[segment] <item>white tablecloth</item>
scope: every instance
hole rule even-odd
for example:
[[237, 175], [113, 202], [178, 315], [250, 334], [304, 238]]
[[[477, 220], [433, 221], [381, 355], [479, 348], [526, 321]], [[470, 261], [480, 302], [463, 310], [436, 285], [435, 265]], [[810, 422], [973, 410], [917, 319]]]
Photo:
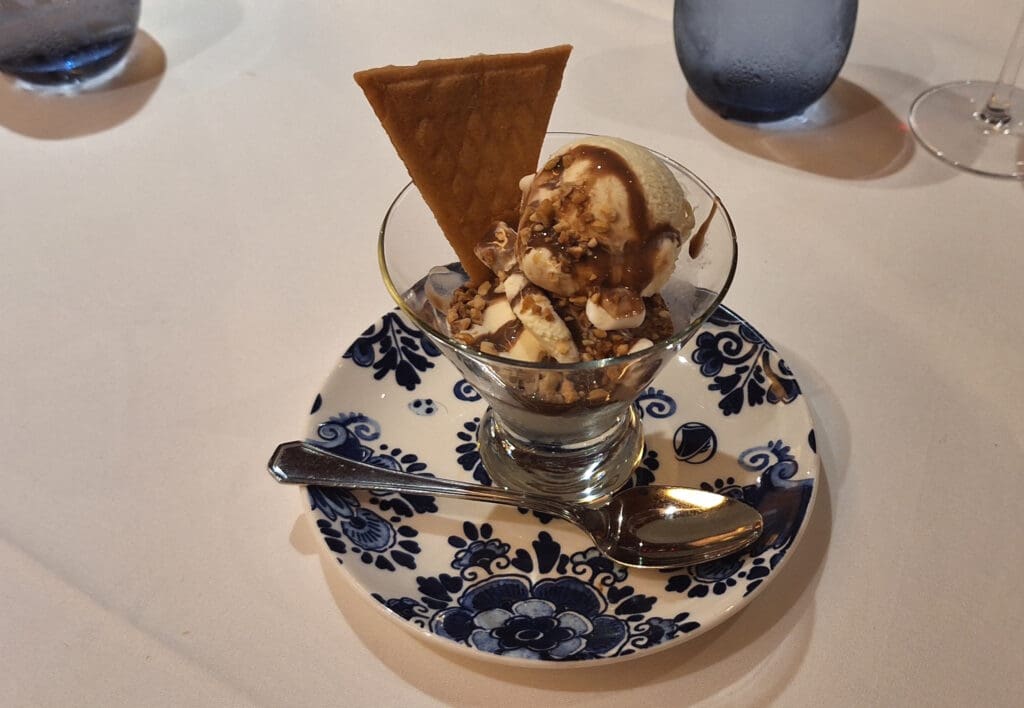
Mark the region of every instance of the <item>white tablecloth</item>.
[[[0, 78], [0, 448], [0, 704], [12, 706], [403, 705], [1011, 706], [1024, 694], [1024, 524], [1019, 506], [1024, 439], [1024, 294], [1024, 186], [955, 172], [915, 145], [904, 123], [911, 100], [929, 85], [955, 79], [994, 77], [1021, 7], [1015, 1], [862, 3], [854, 45], [839, 81], [799, 133], [724, 124], [692, 99], [673, 53], [670, 2], [349, 2], [146, 0], [135, 59], [113, 89], [74, 99], [39, 98]], [[481, 52], [521, 51], [564, 42], [575, 45], [550, 127], [622, 135], [676, 157], [715, 186], [733, 214], [741, 245], [739, 274], [726, 302], [774, 339], [796, 372], [815, 415], [825, 477], [805, 538], [780, 577], [750, 606], [724, 625], [678, 648], [608, 668], [549, 671], [501, 668], [431, 648], [385, 618], [342, 579], [305, 517], [301, 494], [272, 483], [264, 467], [276, 442], [301, 436], [309, 401], [348, 343], [391, 302], [379, 280], [374, 249], [382, 212], [407, 176], [350, 74], [360, 68]]]

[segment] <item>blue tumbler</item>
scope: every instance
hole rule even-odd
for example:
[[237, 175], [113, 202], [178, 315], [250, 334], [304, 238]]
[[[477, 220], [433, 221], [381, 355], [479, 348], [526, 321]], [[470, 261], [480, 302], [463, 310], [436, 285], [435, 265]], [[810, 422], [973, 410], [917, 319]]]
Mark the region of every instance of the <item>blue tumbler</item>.
[[34, 86], [70, 86], [93, 80], [100, 81], [118, 68], [125, 57], [135, 36], [140, 15], [140, 0], [0, 0], [0, 71]]
[[852, 41], [858, 6], [857, 0], [674, 0], [674, 34], [677, 57], [691, 89], [707, 106], [725, 118], [754, 122], [781, 120], [800, 113], [824, 94], [836, 78], [845, 61]]

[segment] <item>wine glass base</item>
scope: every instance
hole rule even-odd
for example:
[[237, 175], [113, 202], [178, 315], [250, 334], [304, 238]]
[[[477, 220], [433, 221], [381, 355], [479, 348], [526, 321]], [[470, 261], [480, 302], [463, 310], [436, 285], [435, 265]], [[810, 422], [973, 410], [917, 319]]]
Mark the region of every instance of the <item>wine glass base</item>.
[[511, 435], [490, 407], [480, 422], [478, 445], [483, 464], [495, 485], [507, 488], [572, 502], [590, 502], [607, 496], [626, 484], [642, 457], [644, 444], [641, 421], [633, 406], [629, 406], [619, 422], [613, 429], [593, 440], [571, 447], [540, 445]]
[[933, 154], [948, 163], [961, 169], [983, 175], [1024, 180], [1024, 91], [1013, 87], [1005, 114], [986, 116], [988, 102], [995, 87], [992, 82], [978, 81], [960, 81], [937, 86], [923, 93], [914, 101], [909, 114], [910, 127], [920, 143]]

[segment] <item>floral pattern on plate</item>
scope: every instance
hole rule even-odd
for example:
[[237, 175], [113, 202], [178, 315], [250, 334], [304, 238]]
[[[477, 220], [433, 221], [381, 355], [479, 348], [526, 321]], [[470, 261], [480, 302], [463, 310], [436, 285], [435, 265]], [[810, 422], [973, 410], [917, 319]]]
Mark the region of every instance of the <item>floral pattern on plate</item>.
[[[515, 549], [492, 535], [491, 527], [485, 523], [480, 529], [466, 521], [464, 535], [474, 540], [468, 543], [462, 536], [451, 537], [448, 543], [457, 549], [451, 566], [459, 573], [419, 579], [420, 599], [407, 598], [389, 599], [374, 597], [400, 615], [440, 636], [477, 650], [501, 656], [538, 660], [584, 660], [615, 655], [626, 655], [700, 628], [683, 612], [671, 618], [648, 616], [658, 599], [637, 593], [625, 583], [629, 571], [610, 562], [593, 548], [567, 556], [548, 531], [539, 531], [529, 550]], [[530, 574], [536, 570], [546, 576], [536, 581]]]
[[[515, 509], [419, 495], [308, 488], [311, 511], [326, 548], [358, 590], [374, 598], [394, 620], [432, 640], [482, 658], [534, 666], [617, 661], [683, 642], [713, 627], [755, 597], [785, 563], [812, 509], [818, 466], [811, 420], [796, 380], [767, 339], [728, 308], [721, 307], [637, 402], [647, 436], [643, 459], [629, 484], [666, 483], [697, 487], [733, 496], [761, 510], [767, 530], [752, 548], [711, 563], [663, 571], [624, 568], [604, 559], [585, 534], [561, 521]], [[418, 330], [392, 311], [366, 330], [349, 349], [314, 401], [307, 438], [335, 454], [407, 472], [490, 484], [476, 449], [477, 429], [486, 404]]]
[[720, 307], [708, 319], [703, 330], [696, 337], [692, 360], [700, 366], [703, 375], [714, 380], [707, 388], [720, 394], [719, 407], [725, 415], [739, 414], [745, 405], [756, 406], [766, 402], [771, 404], [792, 402], [800, 393], [800, 388], [791, 371], [777, 354], [776, 349], [755, 329], [726, 307]]

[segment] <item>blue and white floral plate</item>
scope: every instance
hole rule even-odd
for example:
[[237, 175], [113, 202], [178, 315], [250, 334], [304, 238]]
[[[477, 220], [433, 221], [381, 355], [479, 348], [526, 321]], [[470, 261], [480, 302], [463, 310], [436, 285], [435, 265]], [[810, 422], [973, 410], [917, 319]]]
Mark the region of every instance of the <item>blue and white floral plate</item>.
[[[689, 485], [735, 496], [760, 509], [766, 530], [753, 548], [718, 561], [671, 571], [630, 569], [613, 564], [597, 552], [587, 536], [564, 522], [505, 507], [426, 496], [308, 488], [311, 511], [324, 542], [355, 587], [371, 596], [387, 615], [423, 636], [478, 657], [532, 666], [592, 665], [641, 656], [688, 640], [718, 624], [752, 600], [783, 567], [812, 509], [819, 466], [811, 420], [797, 382], [772, 345], [759, 332], [730, 310], [722, 306], [639, 399], [647, 444], [643, 461], [630, 483]], [[312, 442], [339, 455], [413, 473], [491, 483], [476, 450], [477, 427], [486, 405], [425, 336], [395, 312], [388, 312], [353, 342], [313, 403], [307, 437]]]

